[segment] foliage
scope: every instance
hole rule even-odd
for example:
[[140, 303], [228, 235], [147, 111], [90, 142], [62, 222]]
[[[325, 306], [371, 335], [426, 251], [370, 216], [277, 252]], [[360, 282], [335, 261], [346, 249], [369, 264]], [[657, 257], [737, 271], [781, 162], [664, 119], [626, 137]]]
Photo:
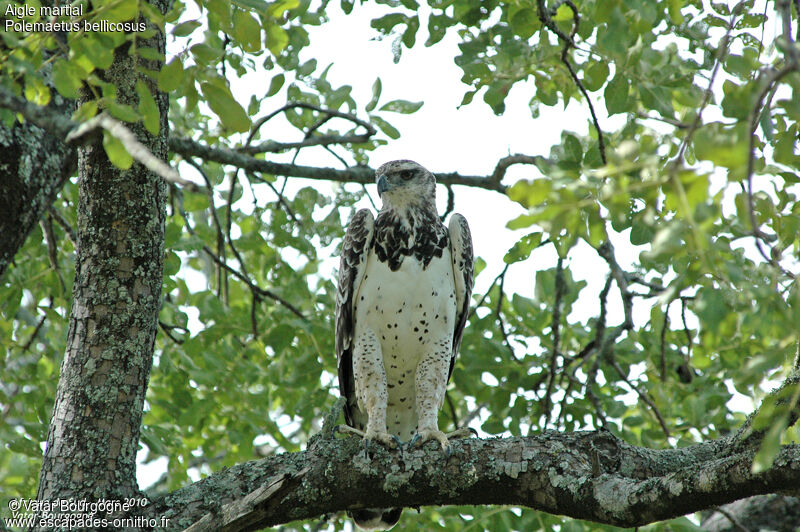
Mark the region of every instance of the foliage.
[[[576, 1], [545, 12], [534, 2], [433, 1], [427, 9], [407, 0], [384, 2], [386, 11], [371, 22], [378, 33], [395, 39], [394, 60], [401, 60], [403, 47], [436, 45], [447, 35], [458, 35], [466, 105], [478, 94], [499, 115], [514, 84], [533, 81], [532, 121], [541, 107], [586, 102], [581, 87], [602, 114], [598, 130], [587, 114], [588, 133], [566, 132], [537, 167], [544, 177], [512, 184], [507, 195], [529, 211], [508, 224], [521, 238], [505, 257], [506, 268], [476, 300], [441, 420], [442, 425], [470, 419], [485, 435], [519, 435], [548, 428], [571, 430], [604, 426], [631, 443], [655, 447], [681, 446], [726, 434], [740, 426], [745, 416], [731, 408], [732, 391], [756, 400], [783, 378], [795, 355], [800, 319], [800, 291], [794, 277], [800, 252], [797, 148], [800, 90], [796, 45], [781, 30], [779, 5], [757, 10], [753, 1], [703, 6], [700, 0]], [[142, 436], [147, 461], [167, 459], [167, 472], [153, 490], [173, 490], [202, 474], [268, 454], [301, 449], [336, 396], [332, 317], [335, 300], [334, 259], [346, 221], [363, 192], [356, 186], [294, 186], [292, 180], [184, 156], [182, 173], [197, 175], [205, 187], [196, 192], [171, 185], [167, 217], [164, 297]], [[308, 27], [326, 23], [332, 5], [301, 0], [204, 0], [196, 5], [178, 1], [163, 20], [145, 1], [99, 2], [87, 20], [130, 20], [137, 12], [169, 33], [169, 54], [162, 70], [148, 74], [170, 98], [170, 132], [211, 146], [228, 145], [262, 159], [284, 150], [263, 126], [276, 108], [308, 143], [358, 133], [362, 115], [381, 132], [335, 148], [344, 162], [366, 165], [371, 150], [402, 134], [390, 122], [392, 113], [415, 113], [422, 102], [383, 101], [378, 78], [370, 102], [356, 102], [350, 86], [335, 86], [326, 78], [330, 67], [299, 59], [309, 40]], [[66, 336], [75, 253], [70, 233], [76, 226], [77, 184], [69, 182], [0, 285], [0, 336], [7, 345], [0, 387], [0, 482], [5, 497], [33, 495]], [[76, 118], [85, 120], [104, 109], [118, 119], [158, 131], [157, 108], [146, 84], [139, 86], [139, 106], [116, 101], [114, 84], [102, 79], [114, 51], [150, 59], [158, 52], [137, 46], [138, 33], [69, 33], [64, 43], [51, 33], [2, 32], [2, 83], [40, 106], [55, 97], [74, 98], [82, 87], [97, 96], [77, 109]], [[537, 529], [600, 530], [606, 527], [520, 509], [447, 507], [405, 513], [403, 526], [448, 529], [532, 530]], [[761, 414], [755, 428], [772, 427], [759, 456], [759, 467], [769, 466], [780, 441], [798, 441], [797, 429], [782, 430], [799, 393]], [[606, 263], [600, 294], [574, 276], [571, 270], [587, 250]], [[505, 273], [514, 268], [536, 278], [534, 292], [505, 290]], [[263, 93], [243, 95], [241, 77], [270, 74]], [[111, 159], [123, 165], [128, 154], [110, 139], [105, 145]], [[633, 264], [619, 262], [613, 250], [624, 247], [639, 251]], [[671, 529], [694, 529], [687, 519], [671, 521]], [[7, 125], [16, 118], [10, 111], [0, 111]], [[343, 0], [344, 12], [363, 8]]]

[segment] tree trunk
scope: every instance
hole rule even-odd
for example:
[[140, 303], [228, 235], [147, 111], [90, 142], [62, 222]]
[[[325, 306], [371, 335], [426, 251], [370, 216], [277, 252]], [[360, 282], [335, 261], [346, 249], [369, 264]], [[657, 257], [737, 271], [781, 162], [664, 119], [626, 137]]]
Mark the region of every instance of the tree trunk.
[[[56, 400], [50, 426], [37, 496], [41, 500], [66, 499], [119, 499], [138, 494], [135, 474], [136, 458], [145, 394], [152, 363], [162, 282], [166, 187], [162, 179], [136, 162], [125, 172], [111, 164], [99, 140], [79, 148], [78, 166], [80, 180], [77, 232], [76, 272], [66, 351], [62, 364]], [[156, 34], [148, 39], [138, 39], [137, 46], [155, 48], [162, 53], [162, 61], [149, 61], [131, 54], [127, 44], [117, 49], [111, 68], [97, 74], [117, 87], [117, 100], [137, 108], [136, 80], [145, 80], [155, 97], [161, 114], [160, 131], [156, 136], [149, 134], [140, 123], [129, 125], [137, 138], [158, 157], [166, 160], [167, 116], [168, 99], [142, 71], [158, 71], [163, 64], [164, 36], [156, 27]], [[161, 2], [162, 13], [166, 11], [166, 2]]]

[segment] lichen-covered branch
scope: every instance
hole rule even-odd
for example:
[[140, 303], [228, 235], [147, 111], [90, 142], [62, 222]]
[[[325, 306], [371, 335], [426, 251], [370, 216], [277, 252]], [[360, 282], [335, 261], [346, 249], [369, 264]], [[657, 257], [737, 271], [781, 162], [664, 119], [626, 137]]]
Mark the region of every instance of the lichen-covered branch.
[[[63, 137], [48, 134], [46, 130], [29, 121], [23, 124], [17, 123], [8, 128], [0, 121], [0, 175], [2, 179], [2, 193], [0, 197], [0, 241], [0, 278], [4, 274], [14, 257], [42, 216], [48, 211], [63, 185], [76, 168], [77, 154], [73, 147], [68, 146], [62, 141]], [[74, 108], [72, 103], [56, 95], [47, 108], [32, 107], [45, 110], [49, 115], [66, 119]], [[0, 106], [14, 95], [0, 85]]]
[[790, 489], [800, 485], [800, 445], [784, 446], [771, 469], [759, 474], [750, 473], [754, 449], [734, 452], [720, 440], [682, 449], [654, 450], [631, 446], [606, 431], [563, 433], [549, 431], [535, 436], [503, 439], [470, 439], [454, 442], [454, 454], [446, 461], [440, 448], [431, 445], [401, 454], [377, 445], [370, 460], [364, 458], [363, 447], [357, 438], [334, 439], [318, 436], [304, 452], [281, 454], [227, 469], [163, 497], [142, 510], [142, 516], [169, 518], [169, 528], [200, 530], [252, 530], [359, 507], [446, 505], [451, 504], [503, 504], [525, 506], [547, 512], [621, 526], [637, 526], [732, 502], [743, 497]]

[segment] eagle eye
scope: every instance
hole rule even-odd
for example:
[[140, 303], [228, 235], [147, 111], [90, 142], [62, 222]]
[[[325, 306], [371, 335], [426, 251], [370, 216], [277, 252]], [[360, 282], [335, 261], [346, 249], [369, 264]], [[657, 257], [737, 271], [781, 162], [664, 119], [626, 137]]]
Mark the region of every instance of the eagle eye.
[[412, 170], [407, 169], [400, 171], [400, 175], [402, 179], [407, 181], [411, 179], [412, 178], [414, 174]]

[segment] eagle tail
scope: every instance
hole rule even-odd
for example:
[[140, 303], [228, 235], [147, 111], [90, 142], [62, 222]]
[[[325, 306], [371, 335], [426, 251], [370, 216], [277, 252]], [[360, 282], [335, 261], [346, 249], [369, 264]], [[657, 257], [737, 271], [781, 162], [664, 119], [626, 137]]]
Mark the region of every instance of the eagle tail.
[[363, 508], [365, 509], [351, 510], [347, 512], [360, 530], [390, 530], [399, 520], [402, 512], [402, 508]]

